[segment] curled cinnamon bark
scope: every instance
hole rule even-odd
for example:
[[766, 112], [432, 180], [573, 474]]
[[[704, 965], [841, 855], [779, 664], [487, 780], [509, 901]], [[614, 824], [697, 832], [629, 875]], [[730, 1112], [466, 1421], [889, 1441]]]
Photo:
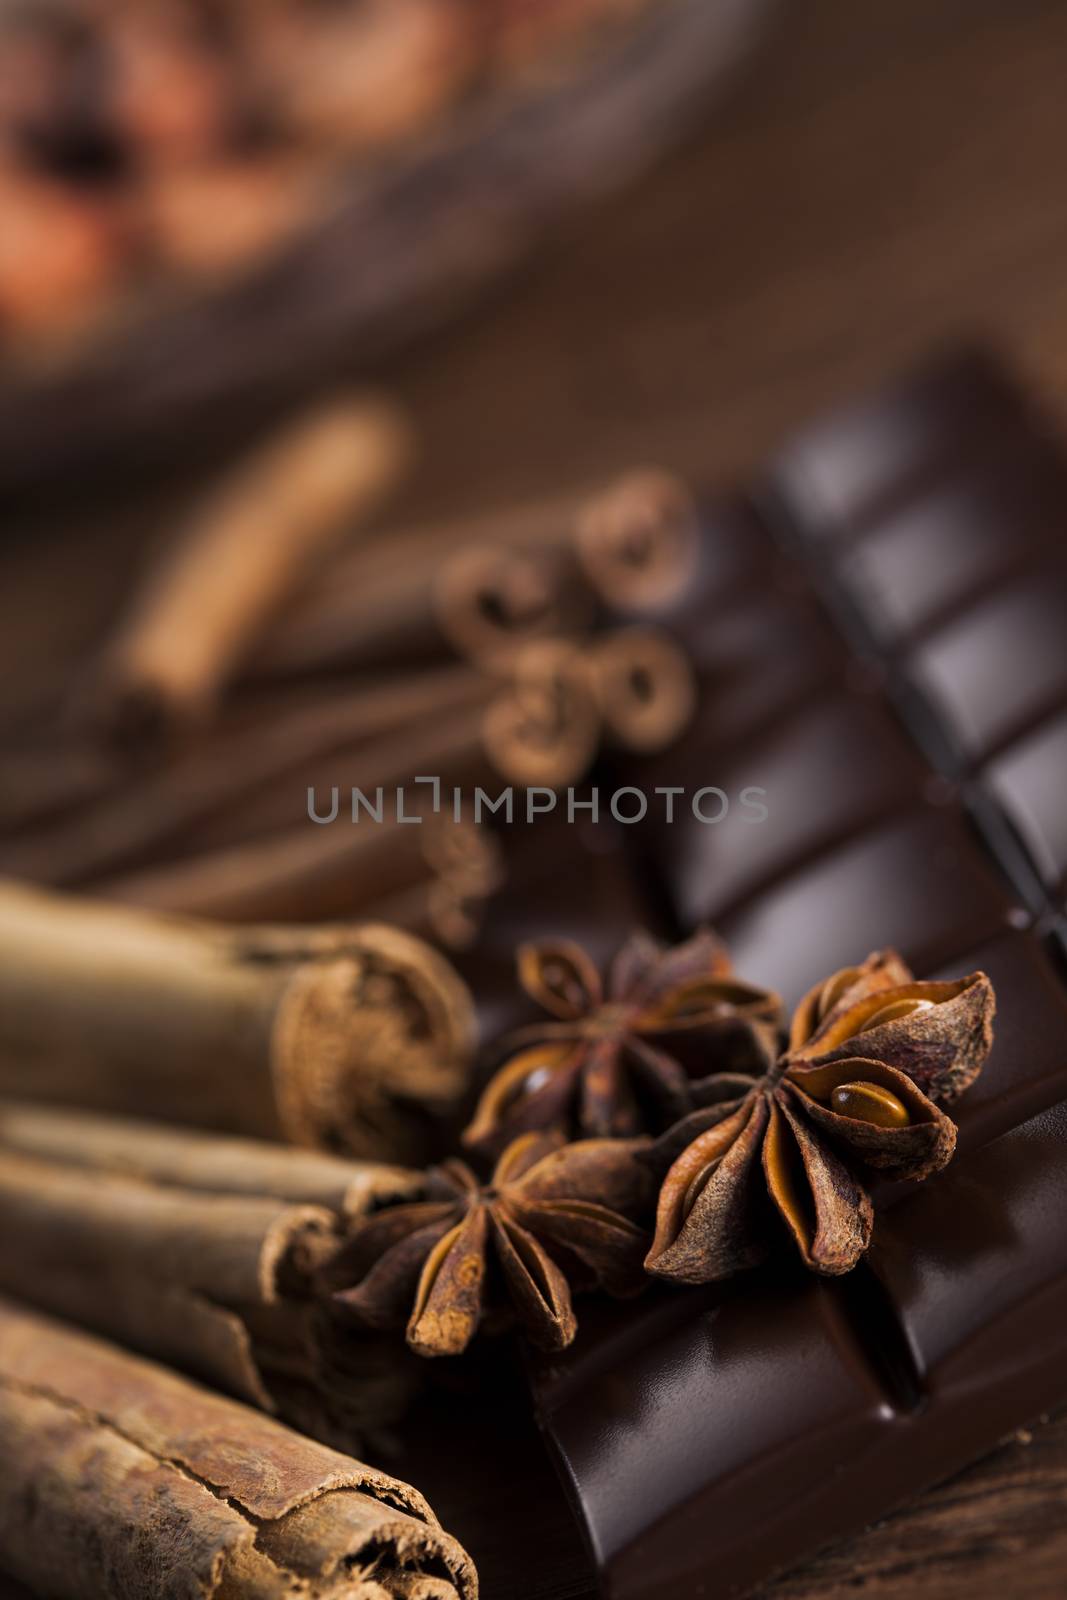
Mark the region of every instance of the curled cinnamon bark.
[[251, 1403], [279, 1413], [315, 1434], [348, 1438], [397, 1421], [417, 1387], [414, 1371], [384, 1341], [341, 1334], [329, 1308], [314, 1292], [315, 1273], [377, 1205], [417, 1198], [424, 1187], [421, 1173], [380, 1163], [356, 1162], [288, 1147], [14, 1103], [0, 1103], [0, 1289], [181, 1368]]
[[662, 470], [644, 469], [623, 474], [592, 492], [497, 509], [474, 518], [397, 530], [376, 549], [357, 549], [332, 561], [328, 572], [295, 599], [245, 667], [250, 678], [277, 678], [328, 670], [364, 670], [406, 662], [458, 658], [481, 664], [498, 664], [534, 638], [583, 636], [606, 618], [656, 619], [683, 594], [696, 575], [702, 534], [694, 496], [681, 480]]
[[569, 543], [580, 499], [574, 497], [509, 507], [476, 517], [394, 530], [386, 540], [336, 556], [325, 574], [294, 599], [243, 669], [249, 678], [285, 679], [327, 671], [363, 671], [458, 658], [474, 663], [497, 662], [533, 639], [570, 633], [589, 620], [590, 604]]
[[682, 648], [663, 631], [649, 626], [632, 626], [604, 635], [590, 646], [587, 657], [592, 687], [607, 733], [615, 743], [632, 752], [645, 753], [665, 749], [680, 735], [696, 710], [697, 690], [692, 667]]
[[83, 1171], [140, 1180], [182, 1191], [236, 1197], [268, 1197], [282, 1202], [328, 1210], [346, 1223], [363, 1217], [379, 1204], [414, 1192], [420, 1181], [419, 1174], [397, 1165], [339, 1157], [325, 1152], [177, 1127], [15, 1101], [0, 1101], [0, 1153], [58, 1163]]
[[92, 903], [0, 881], [0, 1093], [117, 1111], [267, 1138], [282, 1137], [375, 1158], [419, 1155], [432, 1116], [449, 1112], [465, 1088], [473, 1022], [469, 993], [446, 961], [418, 939], [381, 924], [231, 927]]
[[655, 468], [628, 472], [588, 501], [577, 519], [576, 546], [588, 579], [606, 605], [624, 614], [649, 614], [678, 599], [696, 573], [701, 534], [698, 510], [690, 488], [673, 475]]
[[72, 887], [180, 852], [193, 835], [199, 845], [243, 841], [273, 825], [305, 821], [305, 787], [309, 782], [376, 781], [396, 771], [404, 754], [409, 768], [421, 759], [419, 728], [441, 728], [485, 701], [485, 686], [471, 670], [459, 667], [444, 671], [403, 674], [353, 695], [350, 689], [276, 694], [249, 710], [222, 711], [211, 726], [136, 772], [112, 761], [107, 782], [82, 796], [78, 812], [49, 818], [44, 800], [44, 823], [0, 844], [0, 871], [58, 887]]
[[[94, 886], [140, 866], [157, 866], [165, 857], [244, 845], [273, 831], [307, 827], [307, 791], [348, 793], [352, 789], [392, 792], [426, 774], [439, 777], [445, 814], [455, 814], [450, 789], [516, 784], [558, 787], [582, 778], [595, 756], [602, 725], [583, 654], [564, 642], [544, 639], [517, 652], [505, 678], [482, 676], [464, 667], [397, 680], [353, 700], [350, 694], [269, 707], [252, 724], [222, 727], [142, 776], [131, 775], [83, 814], [68, 814], [0, 844], [0, 872], [59, 887]], [[214, 905], [210, 895], [159, 900], [179, 910], [246, 917], [250, 911], [228, 911], [225, 896]], [[292, 860], [319, 861], [336, 846], [297, 841]], [[279, 859], [265, 871], [256, 862], [245, 882], [261, 883], [285, 862]], [[362, 869], [347, 905], [358, 908], [365, 898]], [[425, 790], [408, 794], [404, 810], [412, 811]], [[258, 915], [278, 915], [266, 905]]]
[[303, 824], [106, 882], [101, 892], [127, 904], [243, 922], [278, 919], [303, 921], [343, 916], [358, 910], [414, 932], [425, 932], [449, 948], [460, 944], [449, 908], [467, 904], [473, 913], [499, 883], [501, 874], [499, 842], [488, 829], [432, 811], [414, 826], [391, 819], [357, 828], [341, 819], [336, 826], [313, 828]]
[[211, 1600], [476, 1600], [477, 1578], [467, 1554], [440, 1526], [418, 1491], [334, 1450], [309, 1441], [275, 1421], [116, 1348], [0, 1300], [0, 1428], [5, 1458], [0, 1481], [0, 1565], [32, 1588], [61, 1600], [183, 1600], [193, 1593]]
[[374, 509], [407, 465], [411, 447], [407, 422], [391, 405], [364, 397], [345, 397], [331, 402], [286, 428], [240, 465], [204, 503], [143, 585], [107, 654], [95, 688], [94, 714], [115, 736], [152, 734], [200, 712], [213, 701], [255, 635], [314, 557], [319, 556], [351, 520]]

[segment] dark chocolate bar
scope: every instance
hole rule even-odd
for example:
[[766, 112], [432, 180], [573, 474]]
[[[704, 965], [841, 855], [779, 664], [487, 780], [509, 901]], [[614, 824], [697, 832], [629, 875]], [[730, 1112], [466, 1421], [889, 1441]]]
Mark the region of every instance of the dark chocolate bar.
[[1025, 399], [986, 351], [975, 348], [933, 358], [923, 368], [860, 402], [849, 405], [799, 432], [780, 452], [769, 475], [776, 492], [787, 505], [792, 526], [819, 544], [858, 531], [960, 462], [969, 462], [991, 445], [1002, 449], [1041, 425]]
[[822, 976], [880, 946], [895, 945], [923, 977], [987, 970], [999, 999], [996, 1042], [980, 1081], [959, 1106], [960, 1146], [953, 1166], [925, 1185], [882, 1185], [872, 1252], [848, 1277], [817, 1280], [782, 1262], [705, 1290], [654, 1289], [634, 1306], [589, 1305], [571, 1351], [533, 1362], [530, 1380], [548, 1441], [610, 1600], [719, 1600], [739, 1593], [934, 1483], [1067, 1394], [1067, 969], [1063, 916], [1067, 869], [1067, 573], [1055, 537], [1067, 510], [1067, 469], [1038, 412], [987, 359], [968, 353], [810, 429], [785, 449], [752, 494], [779, 546], [774, 577], [722, 612], [710, 596], [705, 628], [686, 622], [703, 698], [691, 729], [665, 757], [619, 764], [611, 776], [627, 783], [765, 787], [769, 818], [757, 827], [731, 812], [719, 823], [649, 821], [626, 837], [680, 933], [714, 919], [742, 973], [779, 989], [789, 1005]]
[[1033, 564], [1059, 535], [1063, 512], [1063, 463], [1058, 451], [1044, 437], [1027, 435], [1003, 448], [991, 449], [983, 459], [958, 465], [926, 493], [878, 520], [839, 555], [839, 573], [882, 646], [905, 645], [1005, 579]]
[[707, 920], [717, 924], [737, 904], [750, 902], [754, 892], [875, 820], [921, 799], [928, 770], [896, 721], [874, 697], [829, 689], [797, 706], [785, 720], [738, 744], [704, 742], [703, 726], [696, 731], [700, 748], [708, 751], [702, 762], [671, 767], [675, 749], [665, 752], [652, 772], [643, 774], [645, 784], [686, 783], [693, 795], [705, 784], [719, 788], [728, 800], [704, 799], [696, 808], [682, 796], [670, 826], [648, 828], [657, 869], [670, 892], [678, 920], [686, 927]]
[[910, 656], [911, 669], [967, 765], [978, 764], [1062, 705], [1067, 692], [1067, 568], [1047, 563], [1002, 587], [932, 634]]
[[1067, 771], [1067, 711], [1052, 718], [1008, 749], [986, 769], [986, 781], [1028, 851], [1042, 881], [1056, 901], [1062, 904], [1067, 878], [1067, 810], [1064, 793], [1064, 775]]
[[957, 809], [930, 806], [912, 809], [822, 853], [815, 861], [785, 876], [719, 922], [740, 972], [758, 972], [792, 1004], [825, 975], [875, 949], [895, 947], [918, 972], [944, 966], [978, 940], [1012, 924], [1024, 925], [1028, 918], [973, 835], [965, 815]]

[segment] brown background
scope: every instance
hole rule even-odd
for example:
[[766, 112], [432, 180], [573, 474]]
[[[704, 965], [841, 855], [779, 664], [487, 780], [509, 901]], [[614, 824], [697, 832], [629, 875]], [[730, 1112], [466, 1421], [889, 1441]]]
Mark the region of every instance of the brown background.
[[[1044, 0], [811, 0], [791, 5], [730, 96], [687, 150], [628, 194], [587, 215], [479, 314], [393, 366], [387, 380], [412, 409], [424, 436], [423, 462], [396, 515], [449, 515], [582, 482], [635, 461], [657, 461], [712, 479], [754, 463], [798, 421], [959, 335], [990, 337], [1067, 413], [1067, 5]], [[875, 1600], [1062, 1599], [1067, 1548], [1067, 1423], [1051, 1423], [1004, 1447], [989, 1461], [769, 1592], [778, 1600], [837, 1600], [860, 1593]], [[9, 514], [17, 538], [0, 553], [0, 713], [64, 678], [114, 607], [147, 539], [165, 526], [196, 478], [185, 469], [148, 491], [64, 482]]]

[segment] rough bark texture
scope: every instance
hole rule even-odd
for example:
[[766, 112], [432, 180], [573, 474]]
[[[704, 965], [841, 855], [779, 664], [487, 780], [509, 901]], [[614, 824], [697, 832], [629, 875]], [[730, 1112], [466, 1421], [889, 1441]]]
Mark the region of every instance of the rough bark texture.
[[417, 1387], [413, 1363], [383, 1340], [342, 1333], [313, 1287], [313, 1271], [378, 1199], [418, 1194], [422, 1178], [414, 1171], [341, 1160], [308, 1152], [47, 1109], [0, 1105], [0, 1289], [192, 1373], [253, 1404], [277, 1411], [314, 1432], [350, 1440], [396, 1420]]
[[5, 1471], [0, 1477], [0, 1565], [34, 1589], [60, 1600], [278, 1600], [385, 1600], [388, 1596], [474, 1600], [478, 1583], [466, 1553], [441, 1529], [420, 1495], [406, 1485], [294, 1433], [279, 1424], [116, 1349], [0, 1301], [0, 1433], [5, 1441]]
[[0, 885], [0, 1092], [96, 1107], [381, 1157], [418, 1155], [428, 1113], [448, 1111], [462, 1092], [473, 1024], [469, 994], [446, 961], [415, 938], [379, 924], [237, 928], [99, 905], [4, 883]]
[[253, 1140], [221, 1136], [206, 1132], [16, 1102], [0, 1103], [0, 1150], [196, 1192], [263, 1197], [326, 1208], [348, 1218], [360, 1218], [377, 1204], [414, 1192], [422, 1178], [410, 1169]]

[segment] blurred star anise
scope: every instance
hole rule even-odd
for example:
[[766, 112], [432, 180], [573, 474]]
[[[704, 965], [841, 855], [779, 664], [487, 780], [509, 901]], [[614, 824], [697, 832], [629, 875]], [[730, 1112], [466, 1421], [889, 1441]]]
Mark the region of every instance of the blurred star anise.
[[408, 1345], [422, 1356], [460, 1355], [484, 1321], [507, 1321], [511, 1312], [537, 1346], [554, 1352], [569, 1344], [577, 1331], [570, 1290], [598, 1286], [617, 1296], [636, 1293], [647, 1283], [642, 1264], [649, 1236], [633, 1219], [647, 1215], [655, 1191], [651, 1173], [635, 1156], [645, 1141], [588, 1141], [564, 1146], [560, 1137], [530, 1134], [511, 1142], [497, 1163], [489, 1184], [483, 1187], [467, 1164], [451, 1159], [429, 1173], [425, 1200], [388, 1207], [364, 1221], [326, 1270], [324, 1285], [334, 1289], [334, 1302], [374, 1329], [405, 1328]]
[[660, 1193], [655, 1237], [645, 1267], [657, 1276], [688, 1283], [706, 1283], [757, 1263], [768, 1252], [778, 1217], [808, 1267], [825, 1275], [849, 1272], [869, 1245], [873, 1216], [871, 1201], [855, 1170], [867, 1168], [898, 1178], [924, 1178], [947, 1164], [955, 1148], [956, 1126], [936, 1103], [954, 1100], [976, 1077], [991, 1046], [994, 993], [986, 975], [978, 972], [954, 982], [917, 982], [900, 958], [891, 952], [872, 955], [863, 965], [838, 972], [809, 992], [794, 1014], [787, 1049], [756, 1079], [722, 1073], [703, 1084], [704, 1107], [683, 1118], [648, 1154], [661, 1171], [670, 1162]]
[[509, 1042], [519, 1049], [499, 1069], [485, 1089], [463, 1141], [469, 1146], [495, 1150], [505, 1140], [527, 1130], [555, 1128], [593, 1138], [631, 1137], [645, 1130], [650, 1120], [659, 1129], [681, 1116], [691, 1103], [692, 1081], [684, 1066], [659, 1043], [661, 1036], [686, 1033], [725, 1038], [776, 1025], [780, 1007], [776, 997], [733, 978], [725, 947], [707, 930], [668, 950], [643, 933], [630, 938], [612, 962], [606, 986], [588, 955], [574, 942], [560, 940], [522, 945], [518, 954], [519, 979], [525, 991], [555, 1018], [520, 1030]]

